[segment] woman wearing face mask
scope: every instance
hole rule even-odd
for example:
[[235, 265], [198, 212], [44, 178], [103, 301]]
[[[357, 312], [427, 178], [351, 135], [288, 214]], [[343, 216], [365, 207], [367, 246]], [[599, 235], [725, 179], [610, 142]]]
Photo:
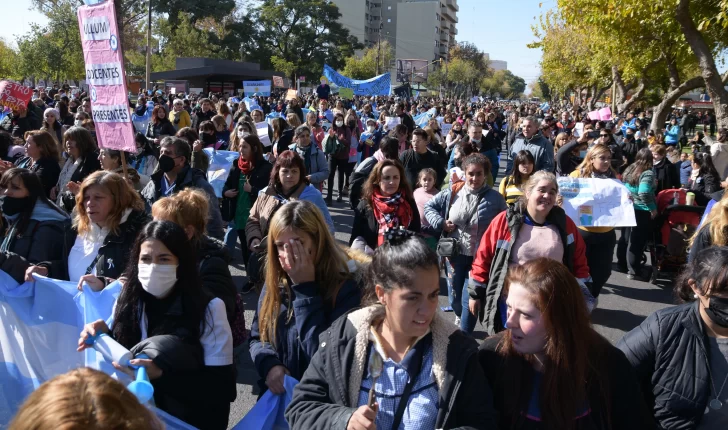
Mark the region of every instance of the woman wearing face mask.
[[504, 287], [508, 329], [486, 339], [480, 348], [478, 356], [488, 381], [497, 395], [493, 397], [499, 427], [522, 430], [549, 429], [571, 430], [580, 429], [606, 430], [615, 429], [652, 429], [654, 425], [629, 362], [621, 351], [613, 346], [593, 329], [577, 283], [568, 268], [556, 261], [546, 258], [536, 258], [528, 262], [511, 267], [506, 278]]
[[239, 149], [240, 157], [232, 163], [229, 175], [223, 188], [223, 196], [225, 200], [223, 204], [223, 216], [234, 225], [230, 226], [236, 230], [242, 248], [243, 262], [247, 265], [250, 251], [245, 233], [245, 228], [253, 206], [258, 197], [259, 192], [265, 188], [269, 183], [273, 166], [263, 158], [263, 147], [258, 137], [252, 134], [247, 134], [240, 140]]
[[322, 189], [322, 184], [329, 176], [328, 164], [324, 152], [311, 142], [311, 130], [308, 126], [302, 125], [294, 131], [294, 142], [288, 149], [294, 151], [304, 160], [304, 164], [308, 173], [307, 178], [314, 187], [320, 190]]
[[657, 215], [657, 207], [655, 197], [655, 185], [652, 154], [648, 148], [643, 148], [638, 152], [634, 163], [625, 170], [623, 177], [624, 184], [631, 193], [636, 217], [636, 227], [623, 227], [618, 243], [617, 255], [619, 270], [628, 273], [627, 277], [631, 280], [644, 280], [649, 278], [642, 273], [642, 259], [645, 245], [652, 232], [653, 220]]
[[51, 197], [55, 198], [58, 206], [69, 212], [75, 207], [75, 197], [82, 181], [92, 173], [101, 169], [100, 162], [96, 153], [97, 149], [92, 137], [88, 131], [81, 127], [73, 127], [64, 133], [64, 144], [65, 150], [68, 156], [59, 176], [58, 183], [51, 193]]
[[367, 130], [360, 134], [358, 151], [361, 153], [361, 162], [365, 161], [375, 153], [378, 149], [384, 133], [378, 129], [376, 120], [369, 118], [366, 120]]
[[344, 115], [337, 113], [334, 118], [333, 126], [329, 130], [326, 137], [331, 141], [335, 141], [337, 144], [332, 144], [330, 149], [324, 144], [324, 151], [328, 150], [329, 160], [329, 167], [328, 190], [326, 201], [327, 205], [333, 205], [333, 194], [334, 180], [338, 171], [338, 186], [339, 194], [336, 201], [342, 203], [344, 194], [344, 183], [348, 176], [347, 174], [351, 144], [355, 129], [346, 125]]
[[158, 146], [162, 138], [168, 136], [174, 136], [177, 130], [167, 117], [167, 113], [164, 107], [158, 104], [153, 110], [151, 119], [147, 128], [145, 136], [152, 141], [155, 146]]
[[92, 119], [91, 118], [86, 112], [82, 111], [78, 111], [75, 113], [74, 120], [74, 126], [81, 127], [83, 126], [84, 121]]
[[675, 285], [675, 292], [683, 304], [659, 310], [648, 317], [641, 325], [625, 335], [617, 344], [635, 369], [646, 403], [651, 407], [659, 428], [680, 428], [702, 430], [726, 428], [728, 417], [725, 412], [728, 405], [728, 352], [728, 247], [715, 246], [701, 251], [684, 270]]
[[174, 99], [172, 110], [169, 115], [170, 120], [174, 127], [177, 131], [183, 128], [190, 127], [192, 126], [191, 118], [188, 112], [184, 108], [184, 103], [182, 99]]
[[[606, 283], [611, 275], [612, 261], [617, 240], [615, 231], [613, 227], [579, 227], [579, 231], [586, 245], [586, 256], [592, 281], [590, 292], [594, 298], [598, 298], [601, 289]], [[599, 143], [590, 148], [583, 161], [569, 176], [575, 178], [617, 179], [617, 174], [611, 166], [611, 150], [606, 146]]]
[[432, 228], [444, 236], [457, 239], [458, 253], [448, 260], [454, 271], [449, 292], [449, 303], [456, 315], [456, 323], [461, 323], [462, 331], [473, 332], [475, 320], [461, 319], [463, 306], [468, 307], [468, 291], [467, 278], [473, 262], [473, 257], [483, 235], [495, 216], [507, 208], [504, 198], [486, 183], [486, 172], [490, 172], [490, 162], [483, 154], [475, 153], [465, 158], [462, 163], [464, 174], [463, 181], [454, 183], [447, 189], [442, 191], [425, 205], [425, 217]]
[[373, 169], [364, 185], [360, 202], [354, 212], [354, 220], [349, 244], [354, 248], [371, 254], [384, 240], [384, 232], [388, 229], [402, 227], [411, 231], [419, 232], [421, 228], [420, 216], [417, 207], [411, 188], [405, 178], [405, 172], [401, 163], [397, 160], [391, 160], [387, 159], [379, 162]]
[[[186, 140], [192, 149], [191, 156], [190, 167], [206, 172], [208, 171], [210, 161], [209, 156], [202, 150], [205, 146], [202, 139], [209, 135], [209, 126], [204, 124], [210, 124], [209, 120], [202, 123], [208, 130], [208, 132], [200, 135], [191, 127], [187, 127], [179, 130], [175, 136]], [[200, 130], [204, 129], [201, 125]]]
[[[257, 136], [257, 131], [255, 125], [249, 117], [241, 117], [238, 122], [236, 126], [231, 134], [230, 141], [229, 151], [238, 152], [240, 151], [240, 147], [242, 140], [245, 135], [252, 134]], [[268, 149], [264, 147], [264, 152]]]
[[9, 168], [0, 179], [0, 191], [2, 195], [2, 224], [3, 238], [0, 244], [0, 270], [4, 271], [19, 283], [24, 282], [28, 268], [41, 262], [46, 262], [51, 270], [52, 276], [60, 276], [63, 257], [63, 241], [64, 233], [70, 226], [70, 220], [67, 214], [50, 201], [45, 195], [42, 185], [37, 175], [25, 169]]
[[[469, 283], [469, 314], [463, 309], [463, 318], [476, 318], [485, 322], [486, 332], [490, 335], [504, 330], [506, 319], [506, 308], [501, 296], [507, 271], [511, 267], [544, 256], [563, 263], [580, 284], [584, 298], [591, 310], [594, 300], [588, 290], [591, 280], [585, 254], [585, 244], [575, 224], [560, 207], [555, 205], [558, 192], [556, 177], [551, 173], [544, 171], [536, 171], [530, 178], [524, 188], [525, 194], [517, 203], [495, 217], [484, 234], [474, 258]], [[469, 322], [474, 328], [474, 322]]]
[[16, 160], [15, 165], [17, 167], [27, 169], [37, 174], [39, 177], [46, 193], [46, 197], [50, 197], [52, 189], [56, 186], [61, 170], [59, 163], [60, 156], [56, 142], [49, 132], [41, 131], [31, 131], [26, 133], [25, 138], [25, 142], [26, 156]]
[[[492, 429], [496, 428], [490, 388], [477, 361], [477, 343], [444, 319], [437, 310], [439, 289], [439, 263], [437, 255], [421, 239], [406, 231], [393, 231], [375, 253], [367, 275], [367, 282], [371, 297], [366, 300], [368, 306], [337, 320], [321, 337], [321, 344], [301, 382], [296, 386], [286, 416], [292, 430], [401, 428], [412, 429], [457, 428]], [[378, 378], [373, 375], [374, 368], [382, 373]], [[333, 369], [343, 369], [343, 374]]]
[[[88, 347], [84, 342], [90, 336], [106, 333], [134, 354], [146, 354], [149, 358], [131, 360], [132, 365], [145, 367], [154, 388], [155, 406], [197, 428], [226, 429], [231, 402], [236, 396], [233, 356], [232, 336], [223, 301], [214, 297], [201, 288], [194, 251], [183, 228], [169, 221], [153, 221], [143, 228], [131, 251], [130, 263], [124, 273], [125, 285], [115, 304], [112, 328], [102, 320], [86, 325], [79, 340], [79, 352]], [[118, 370], [133, 374], [130, 368], [114, 363]]]
[[[577, 139], [573, 139], [564, 143], [558, 150], [555, 157], [556, 165], [556, 173], [561, 176], [567, 176], [571, 174], [583, 163], [587, 156], [589, 145], [587, 133], [585, 132]], [[558, 143], [560, 135], [564, 135], [561, 141], [568, 140], [568, 136], [564, 133], [560, 133], [556, 140]]]
[[328, 329], [331, 323], [349, 311], [360, 306], [362, 274], [357, 265], [337, 243], [328, 230], [321, 212], [311, 202], [295, 201], [282, 206], [270, 221], [270, 232], [267, 238], [267, 259], [265, 274], [265, 282], [251, 328], [250, 350], [256, 369], [263, 379], [259, 384], [263, 389], [267, 388], [274, 394], [284, 393], [284, 377], [286, 373], [299, 381], [309, 365], [311, 358], [319, 347], [319, 336]]
[[[103, 171], [97, 171], [89, 176], [82, 182], [77, 199], [73, 223], [64, 251], [62, 275], [56, 278], [78, 282], [79, 289], [85, 281], [95, 291], [101, 290], [110, 282], [119, 278], [126, 266], [131, 248], [137, 234], [150, 218], [145, 214], [143, 203], [137, 192], [119, 174]], [[41, 263], [29, 270], [28, 276], [34, 272], [48, 277], [48, 265]]]

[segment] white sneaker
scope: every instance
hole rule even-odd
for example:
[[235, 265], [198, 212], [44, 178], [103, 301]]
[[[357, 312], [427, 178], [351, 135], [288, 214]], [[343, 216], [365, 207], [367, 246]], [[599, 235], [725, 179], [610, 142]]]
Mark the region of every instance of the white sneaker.
[[454, 324], [459, 328], [460, 327], [460, 323], [461, 323], [460, 317], [458, 317], [456, 316]]

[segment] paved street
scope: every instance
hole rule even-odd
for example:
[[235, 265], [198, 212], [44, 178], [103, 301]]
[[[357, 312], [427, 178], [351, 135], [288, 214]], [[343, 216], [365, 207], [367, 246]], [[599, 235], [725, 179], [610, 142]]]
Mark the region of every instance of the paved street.
[[[613, 272], [608, 284], [604, 287], [599, 299], [599, 307], [591, 314], [595, 329], [613, 343], [617, 342], [623, 334], [641, 323], [648, 314], [674, 303], [672, 288], [673, 282], [669, 279], [663, 280], [658, 286], [647, 283], [628, 280], [625, 274]], [[249, 355], [248, 349], [246, 345], [237, 351], [238, 377], [238, 396], [231, 408], [230, 423], [231, 427], [240, 420], [254, 404], [257, 397], [257, 388], [256, 383], [258, 376]], [[336, 239], [343, 244], [348, 243], [353, 216], [346, 200], [344, 203], [335, 203], [330, 209], [336, 229]], [[254, 292], [244, 296], [246, 323], [249, 329], [257, 304], [258, 296]], [[236, 263], [230, 267], [236, 283], [239, 287], [243, 285], [244, 273], [238, 251]], [[448, 306], [447, 292], [444, 281], [441, 280], [440, 306]], [[474, 334], [477, 339], [484, 339], [482, 328], [479, 324]], [[445, 313], [447, 317], [454, 322], [454, 313]], [[506, 163], [502, 163], [501, 176]]]

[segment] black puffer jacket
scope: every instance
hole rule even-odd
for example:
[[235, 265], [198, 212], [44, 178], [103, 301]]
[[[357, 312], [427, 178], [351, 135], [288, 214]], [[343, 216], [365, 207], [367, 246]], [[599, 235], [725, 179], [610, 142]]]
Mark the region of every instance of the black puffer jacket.
[[697, 302], [658, 310], [652, 314], [640, 325], [625, 335], [617, 344], [634, 368], [647, 403], [653, 412], [659, 428], [672, 430], [695, 429], [699, 424], [710, 399], [711, 387], [711, 378], [707, 364], [709, 359], [706, 338]]
[[[119, 225], [117, 234], [110, 232], [105, 238], [103, 243], [98, 252], [100, 256], [95, 266], [97, 277], [112, 279], [118, 279], [126, 268], [134, 242], [141, 229], [152, 219], [142, 211], [132, 210], [125, 222]], [[64, 246], [64, 256], [63, 263], [60, 268], [58, 279], [69, 280], [68, 269], [68, 257], [77, 237], [77, 231], [69, 228]], [[47, 261], [39, 264], [39, 266], [50, 267]]]
[[674, 166], [667, 158], [663, 158], [660, 163], [653, 166], [653, 169], [657, 183], [655, 191], [656, 196], [661, 191], [667, 189], [680, 188], [680, 179], [677, 170], [675, 170]]
[[232, 325], [235, 317], [236, 307], [236, 296], [237, 292], [228, 265], [230, 261], [230, 256], [224, 243], [208, 236], [202, 236], [198, 250], [198, 256], [200, 280], [204, 289], [213, 296], [219, 298], [224, 302], [229, 323]]
[[720, 188], [721, 179], [708, 172], [700, 176], [694, 181], [690, 179], [689, 186], [690, 190], [694, 192], [695, 196], [695, 201], [698, 206], [706, 206], [711, 199], [710, 195], [721, 189]]
[[[101, 169], [100, 163], [98, 159], [98, 154], [95, 152], [89, 152], [83, 159], [70, 178], [70, 182], [81, 182], [89, 175]], [[75, 195], [68, 191], [63, 191], [63, 198], [62, 196], [63, 208], [70, 213], [76, 205]], [[63, 190], [57, 190], [60, 192]]]
[[61, 168], [57, 160], [49, 157], [40, 158], [34, 164], [30, 158], [26, 156], [17, 160], [14, 166], [27, 169], [35, 173], [40, 179], [44, 189], [46, 197], [50, 197], [50, 193], [57, 183], [61, 172]]
[[[357, 407], [362, 378], [366, 378], [368, 334], [372, 321], [384, 315], [380, 306], [371, 306], [351, 313], [336, 320], [327, 331], [319, 336], [319, 347], [299, 384], [295, 388], [292, 401], [286, 411], [286, 418], [293, 430], [313, 430], [344, 429]], [[492, 406], [492, 393], [477, 360], [477, 343], [437, 314], [431, 325], [432, 344], [434, 360], [432, 371], [437, 383], [438, 393], [436, 429], [496, 429], [495, 416]]]

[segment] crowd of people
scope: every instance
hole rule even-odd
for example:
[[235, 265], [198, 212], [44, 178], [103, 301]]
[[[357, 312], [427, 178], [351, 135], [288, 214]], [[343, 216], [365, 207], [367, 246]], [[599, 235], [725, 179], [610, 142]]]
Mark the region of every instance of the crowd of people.
[[[728, 427], [728, 291], [728, 198], [721, 195], [728, 182], [728, 130], [720, 129], [711, 145], [677, 113], [662, 130], [648, 130], [651, 113], [639, 110], [610, 121], [591, 121], [583, 109], [563, 103], [544, 111], [536, 104], [485, 100], [474, 102], [437, 98], [356, 97], [352, 100], [337, 99], [323, 82], [316, 92], [290, 101], [279, 95], [241, 100], [217, 93], [204, 97], [160, 92], [141, 93], [129, 111], [150, 121], [135, 137], [137, 152], [128, 154], [98, 146], [89, 97], [62, 89], [38, 90], [27, 109], [10, 111], [0, 124], [0, 156], [3, 232], [0, 268], [21, 284], [39, 275], [70, 281], [99, 292], [116, 281], [123, 285], [110, 320], [87, 324], [78, 342], [82, 352], [88, 338], [105, 332], [140, 357], [131, 364], [147, 368], [157, 407], [200, 429], [227, 429], [231, 403], [236, 398], [234, 349], [247, 341], [262, 393], [284, 394], [286, 375], [298, 380], [285, 416], [292, 429], [630, 429], [712, 429]], [[690, 261], [674, 285], [682, 304], [656, 312], [614, 346], [591, 327], [590, 314], [611, 274], [615, 249], [618, 269], [634, 280], [646, 280], [644, 253], [658, 216], [658, 195], [662, 190], [693, 194], [696, 205], [711, 207], [691, 239]], [[50, 380], [30, 397], [10, 425], [11, 429], [45, 428], [37, 422], [92, 421], [111, 429], [113, 419], [139, 429], [161, 429], [161, 423], [98, 371], [80, 369]], [[632, 197], [636, 227], [578, 227], [562, 208], [558, 177], [620, 180]], [[204, 148], [236, 152], [219, 199], [206, 175], [210, 162]], [[348, 247], [336, 241], [331, 209], [345, 207], [353, 209]], [[247, 331], [241, 294], [260, 293], [255, 316]], [[447, 278], [449, 309], [457, 318], [454, 326], [439, 308], [440, 274]], [[246, 285], [236, 285], [228, 265], [239, 257], [246, 268]], [[480, 344], [471, 336], [480, 321], [488, 338]], [[81, 389], [84, 395], [69, 404], [64, 399]]]

